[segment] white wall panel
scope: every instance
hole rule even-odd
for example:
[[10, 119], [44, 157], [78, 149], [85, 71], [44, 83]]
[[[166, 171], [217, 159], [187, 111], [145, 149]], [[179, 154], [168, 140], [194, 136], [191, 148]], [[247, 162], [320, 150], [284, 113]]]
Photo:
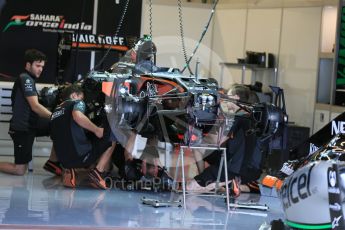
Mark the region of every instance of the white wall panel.
[[[282, 8], [277, 8], [273, 9], [248, 9], [248, 18], [246, 38], [245, 50], [250, 51], [272, 53], [277, 59], [279, 51], [280, 40], [281, 26]], [[257, 71], [256, 74], [256, 80], [261, 82], [266, 86], [274, 84], [274, 76], [273, 72], [267, 71]], [[250, 79], [249, 76], [246, 83], [250, 85]]]
[[322, 11], [320, 7], [315, 7], [311, 8], [288, 8], [283, 10], [283, 18], [281, 44], [279, 60], [279, 75], [280, 85], [285, 91], [285, 95], [290, 122], [291, 121], [295, 122], [300, 125], [312, 127], [312, 121], [315, 99], [316, 82], [318, 65], [318, 55], [320, 35], [321, 13]]
[[246, 37], [246, 50], [256, 51], [261, 52], [269, 52], [274, 54], [278, 54], [279, 48], [280, 36], [281, 24], [281, 20], [282, 8], [276, 9], [249, 9], [248, 14], [247, 39]]
[[[173, 5], [172, 1], [154, 1], [152, 9], [152, 22], [153, 40], [158, 48], [157, 53], [157, 65], [160, 66], [184, 68], [184, 60], [179, 29], [179, 22], [177, 2]], [[184, 31], [186, 48], [188, 57], [189, 57], [195, 47], [208, 20], [211, 10], [211, 6], [208, 4], [193, 4], [183, 3], [182, 6]], [[211, 24], [204, 38], [202, 43], [191, 64], [191, 68], [194, 73], [197, 58], [199, 59], [201, 68], [200, 73], [208, 75], [209, 71], [212, 32], [213, 25]], [[147, 1], [143, 1], [142, 34], [149, 34], [150, 32], [149, 7]], [[187, 75], [188, 71], [185, 72]]]
[[[220, 72], [219, 74], [220, 69], [219, 62], [237, 62], [237, 58], [244, 58], [244, 49], [245, 41], [247, 9], [219, 9], [216, 11], [216, 15], [214, 23], [213, 45], [212, 62], [211, 66], [212, 68], [212, 72], [216, 74], [218, 81]], [[241, 81], [241, 71], [234, 69], [224, 68], [223, 81], [223, 87], [227, 88], [233, 83]]]
[[[208, 73], [219, 80], [220, 70], [219, 62], [237, 62], [237, 58], [245, 58], [245, 50], [270, 52], [276, 55], [279, 64], [278, 85], [285, 90], [287, 106], [290, 120], [302, 125], [312, 128], [312, 120], [315, 101], [316, 80], [318, 65], [318, 55], [320, 44], [320, 35], [322, 12], [322, 7], [320, 7], [240, 9], [218, 8], [213, 22], [196, 56], [201, 62], [203, 73]], [[168, 1], [154, 1], [153, 8], [153, 36], [158, 49], [157, 63], [161, 66], [172, 66], [180, 68], [184, 65], [179, 34], [178, 9], [176, 4]], [[190, 4], [184, 3], [183, 13], [184, 17], [184, 27], [188, 56], [191, 52], [201, 33], [210, 13], [210, 4], [195, 4], [192, 9]], [[241, 70], [225, 68], [222, 86], [227, 88], [233, 83], [241, 81]], [[142, 30], [142, 34], [149, 33], [149, 22], [147, 1], [144, 0]], [[264, 82], [271, 77], [264, 75], [260, 80], [267, 85], [272, 82]], [[251, 72], [247, 71], [245, 83], [249, 83]], [[194, 71], [195, 62], [192, 62], [192, 70]]]

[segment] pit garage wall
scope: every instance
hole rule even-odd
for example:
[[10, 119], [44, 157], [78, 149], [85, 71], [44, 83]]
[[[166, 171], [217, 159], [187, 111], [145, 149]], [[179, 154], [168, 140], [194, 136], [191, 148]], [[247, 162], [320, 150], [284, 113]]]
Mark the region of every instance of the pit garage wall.
[[[219, 7], [216, 11], [215, 19], [211, 25], [196, 55], [201, 63], [202, 73], [219, 79], [219, 62], [236, 62], [238, 57], [245, 57], [245, 50], [264, 51], [276, 54], [279, 61], [279, 85], [285, 90], [287, 106], [290, 121], [294, 121], [299, 125], [312, 127], [313, 110], [315, 98], [317, 63], [320, 33], [321, 15], [321, 7], [259, 9], [230, 9]], [[168, 0], [153, 0], [153, 36], [158, 48], [157, 62], [159, 66], [172, 66], [181, 68], [184, 64], [179, 34], [178, 11], [176, 3]], [[188, 56], [194, 48], [207, 21], [210, 13], [210, 4], [193, 4], [193, 9], [190, 4], [184, 3], [183, 13], [184, 17], [184, 26]], [[149, 34], [149, 14], [147, 1], [143, 1], [142, 22], [141, 34]], [[231, 83], [240, 82], [240, 70], [232, 70], [225, 73], [224, 87], [228, 87]], [[7, 135], [7, 127], [0, 127], [1, 137]], [[195, 61], [191, 65], [194, 72]], [[245, 79], [249, 83], [250, 79]], [[250, 76], [249, 72], [246, 76]]]
[[[92, 31], [87, 30], [85, 34], [93, 34], [109, 36], [114, 35], [123, 8], [124, 0], [76, 0], [71, 2], [66, 0], [52, 1], [37, 0], [27, 1], [14, 0], [0, 1], [0, 147], [1, 145], [0, 155], [8, 155], [13, 156], [13, 145], [10, 136], [8, 135], [9, 121], [11, 117], [10, 95], [13, 84], [13, 80], [23, 71], [24, 64], [23, 55], [25, 50], [29, 48], [35, 48], [44, 52], [48, 58], [44, 71], [38, 82], [37, 86], [38, 90], [47, 85], [41, 83], [55, 83], [58, 71], [57, 54], [59, 38], [60, 32], [76, 32], [75, 28], [65, 30], [65, 31], [43, 28], [42, 26], [30, 27], [25, 24], [15, 25], [13, 16], [26, 16], [31, 14], [40, 15], [57, 15], [64, 19], [66, 23], [75, 24], [80, 22], [81, 13], [83, 13], [83, 21], [85, 24], [92, 25]], [[141, 15], [141, 0], [132, 0], [129, 5], [125, 21], [118, 36], [131, 37], [140, 37]], [[84, 50], [80, 49], [78, 55], [76, 75], [80, 74], [84, 76], [90, 69], [91, 50]], [[37, 138], [33, 152], [34, 155], [41, 155], [48, 156], [51, 148], [51, 142], [49, 137]], [[105, 61], [104, 68], [109, 68], [118, 58], [119, 52], [113, 50]], [[93, 8], [95, 2], [98, 2], [98, 12], [97, 23], [93, 25]], [[95, 54], [96, 64], [103, 57], [105, 50], [97, 49]], [[74, 57], [67, 60], [71, 67], [71, 72], [73, 72]], [[38, 21], [49, 21], [49, 19], [35, 20]], [[5, 29], [10, 22], [11, 26]], [[70, 78], [75, 79], [74, 75]], [[22, 19], [23, 22], [28, 19]]]
[[[237, 62], [237, 58], [244, 58], [246, 50], [273, 53], [276, 57], [278, 72], [278, 85], [284, 89], [289, 120], [299, 125], [312, 128], [317, 75], [321, 25], [322, 7], [269, 8], [253, 9], [233, 9], [219, 4], [213, 21], [196, 55], [201, 63], [202, 67], [202, 73], [220, 80], [220, 62]], [[158, 48], [157, 65], [183, 67], [183, 57], [179, 33], [178, 10], [176, 2], [160, 0], [161, 1], [153, 1], [153, 36]], [[183, 22], [188, 56], [194, 48], [197, 41], [210, 14], [211, 4], [193, 4], [193, 9], [189, 3], [183, 3]], [[241, 69], [224, 69], [223, 87], [227, 88], [233, 83], [241, 83]], [[142, 35], [149, 32], [149, 20], [148, 1], [143, 1]], [[265, 73], [259, 79], [267, 85], [272, 84], [272, 75]], [[251, 71], [246, 71], [245, 83], [250, 84]], [[195, 61], [191, 64], [193, 72], [195, 67]]]
[[279, 70], [280, 86], [285, 90], [287, 107], [290, 121], [295, 121], [298, 125], [307, 126], [312, 130], [314, 105], [315, 105], [316, 87], [318, 64], [319, 41], [320, 37], [321, 14], [322, 8], [297, 8], [295, 9], [284, 9], [280, 51], [279, 58]]
[[[245, 50], [263, 52], [269, 52], [275, 54], [278, 70], [278, 85], [284, 89], [289, 120], [299, 125], [312, 128], [318, 65], [318, 56], [320, 39], [322, 7], [254, 9], [221, 9], [217, 11], [217, 16], [214, 25], [213, 51], [225, 62], [237, 62], [237, 58], [241, 57], [245, 57]], [[223, 86], [226, 87], [233, 83], [239, 83], [241, 74], [240, 70], [226, 69], [224, 76]], [[266, 73], [261, 80], [267, 85], [272, 84], [272, 75]], [[251, 74], [248, 70], [246, 73], [245, 83], [250, 84], [250, 78]], [[219, 76], [219, 67], [211, 70], [212, 73]], [[219, 62], [213, 57], [212, 62]]]
[[[152, 31], [153, 39], [157, 47], [157, 65], [159, 66], [183, 68], [185, 63], [181, 45], [180, 28], [178, 12], [177, 1], [167, 0], [153, 0], [152, 11]], [[194, 49], [208, 20], [210, 13], [210, 4], [185, 3], [184, 0], [182, 12], [183, 16], [183, 25], [187, 56], [189, 57]], [[213, 29], [212, 22], [198, 50], [190, 65], [193, 73], [195, 71], [196, 61], [198, 59], [200, 63], [200, 73], [203, 75], [209, 76], [209, 69], [210, 59]], [[150, 34], [150, 27], [149, 6], [148, 1], [144, 0], [143, 3], [141, 34]], [[183, 73], [189, 74], [188, 69]]]
[[[94, 53], [96, 65], [103, 57], [109, 45], [113, 47], [102, 65], [97, 66], [97, 70], [107, 69], [118, 60], [119, 55], [123, 53], [133, 42], [133, 40], [140, 36], [141, 16], [141, 4], [142, 0], [130, 0], [124, 23], [118, 32], [117, 38], [113, 38], [121, 17], [126, 0], [76, 0], [72, 1], [64, 0], [33, 0], [29, 1], [15, 0], [7, 1], [2, 7], [0, 14], [0, 81], [12, 81], [21, 73], [23, 66], [23, 55], [26, 49], [31, 48], [35, 48], [44, 52], [48, 58], [44, 71], [39, 82], [46, 83], [55, 83], [59, 72], [64, 81], [74, 82], [79, 75], [84, 76], [88, 73], [93, 66], [90, 63]], [[77, 33], [81, 34], [79, 41], [79, 49], [73, 47], [72, 51], [64, 51], [64, 55], [58, 55], [58, 49], [61, 39], [69, 37], [73, 34], [75, 39], [73, 45], [77, 46]]]

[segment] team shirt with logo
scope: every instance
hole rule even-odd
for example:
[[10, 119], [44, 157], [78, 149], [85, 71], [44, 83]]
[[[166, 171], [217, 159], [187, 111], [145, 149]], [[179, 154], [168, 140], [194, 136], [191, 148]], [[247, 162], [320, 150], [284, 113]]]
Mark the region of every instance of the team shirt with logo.
[[10, 129], [16, 131], [28, 131], [32, 129], [36, 128], [37, 118], [38, 120], [38, 115], [31, 109], [26, 97], [33, 96], [37, 96], [37, 94], [35, 78], [27, 72], [20, 75], [15, 82], [13, 88], [11, 97], [12, 103], [12, 117], [10, 123]]
[[51, 119], [51, 137], [53, 141], [55, 150], [58, 157], [64, 167], [69, 168], [80, 167], [83, 165], [75, 165], [79, 163], [82, 164], [82, 161], [86, 161], [92, 150], [92, 145], [85, 134], [85, 130], [76, 123], [73, 118], [72, 113], [75, 110], [80, 112], [85, 113], [85, 103], [80, 100], [67, 100], [57, 107], [52, 114]]

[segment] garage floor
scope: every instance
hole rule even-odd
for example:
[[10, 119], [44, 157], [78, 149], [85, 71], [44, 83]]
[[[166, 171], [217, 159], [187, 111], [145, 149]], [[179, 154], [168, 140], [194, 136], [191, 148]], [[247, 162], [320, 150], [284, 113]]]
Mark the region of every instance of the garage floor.
[[[142, 204], [140, 199], [144, 196], [148, 198], [167, 200], [172, 196], [177, 200], [182, 199], [180, 194], [172, 193], [163, 193], [123, 191], [115, 188], [105, 191], [95, 189], [87, 187], [82, 187], [75, 190], [63, 187], [59, 177], [52, 176], [41, 168], [46, 158], [36, 156], [34, 164], [34, 171], [23, 177], [13, 176], [0, 173], [0, 228], [13, 229], [83, 229], [87, 228], [94, 229], [134, 229], [138, 228], [157, 229], [161, 228], [170, 229], [243, 229], [253, 230], [276, 219], [283, 218], [283, 213], [277, 198], [252, 194], [241, 194], [239, 201], [252, 201], [269, 205], [269, 211], [259, 211], [240, 209], [227, 211], [223, 197], [208, 197], [193, 195], [187, 195], [186, 210], [178, 207], [166, 207], [156, 208]], [[0, 160], [12, 160], [12, 157], [0, 157]]]

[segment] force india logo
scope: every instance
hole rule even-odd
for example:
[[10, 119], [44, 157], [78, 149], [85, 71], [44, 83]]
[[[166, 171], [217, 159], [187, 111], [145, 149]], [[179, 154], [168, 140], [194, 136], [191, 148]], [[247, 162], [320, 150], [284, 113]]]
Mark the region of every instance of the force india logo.
[[85, 31], [90, 31], [92, 30], [92, 26], [85, 23], [86, 22], [76, 23], [67, 23], [63, 16], [52, 15], [34, 14], [30, 14], [28, 15], [16, 15], [12, 16], [11, 21], [7, 24], [3, 30], [3, 32], [7, 31], [8, 30], [12, 27], [17, 26], [36, 27], [40, 27], [44, 29], [50, 29], [71, 30], [77, 30], [79, 29]]

